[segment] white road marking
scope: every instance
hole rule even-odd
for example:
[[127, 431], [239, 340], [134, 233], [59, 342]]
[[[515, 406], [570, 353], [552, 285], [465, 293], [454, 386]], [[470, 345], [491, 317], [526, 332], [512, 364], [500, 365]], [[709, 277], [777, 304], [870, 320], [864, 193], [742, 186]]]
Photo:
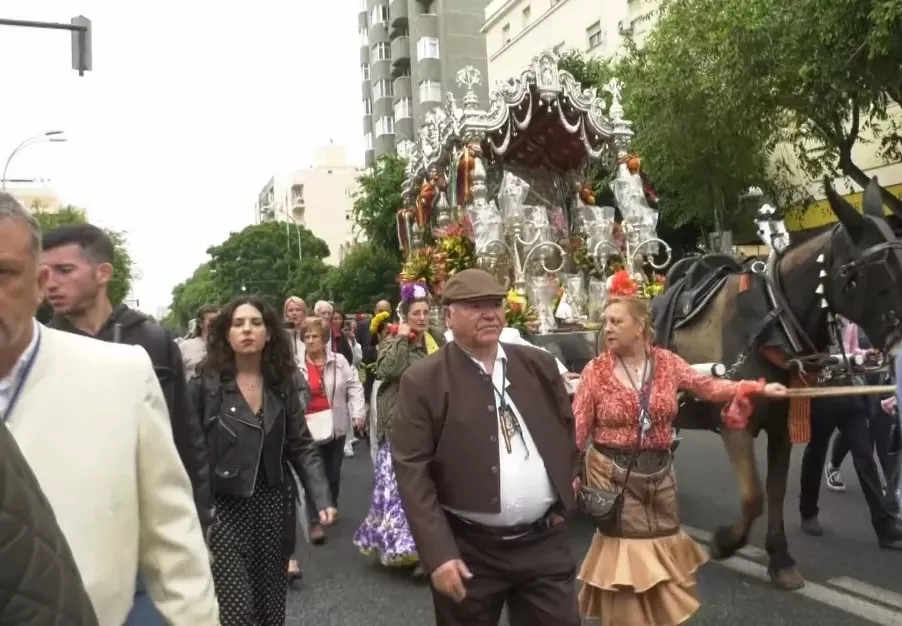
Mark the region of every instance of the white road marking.
[[902, 595], [882, 588], [847, 577], [840, 577], [828, 580], [828, 584], [881, 603], [898, 608], [902, 611]]
[[[805, 587], [793, 593], [839, 610], [881, 626], [902, 626], [902, 611], [895, 610], [817, 583], [807, 581]], [[716, 562], [717, 564], [770, 585], [771, 581], [766, 567], [752, 560], [744, 554], [767, 554], [758, 548], [747, 546], [738, 553], [744, 558], [732, 558]], [[845, 583], [846, 587], [837, 583], [836, 586], [867, 597], [878, 602], [899, 606], [895, 602], [902, 602], [902, 596], [892, 602], [885, 600], [897, 594], [848, 578], [830, 580], [831, 585], [838, 581]], [[699, 543], [710, 545], [713, 536], [710, 532], [684, 525], [683, 530]], [[744, 553], [749, 548], [754, 548]]]
[[[697, 541], [710, 545], [713, 539], [713, 534], [709, 531], [683, 524], [682, 528], [687, 534]], [[752, 545], [747, 545], [739, 550], [737, 554], [754, 561], [767, 560], [767, 554], [765, 550]]]

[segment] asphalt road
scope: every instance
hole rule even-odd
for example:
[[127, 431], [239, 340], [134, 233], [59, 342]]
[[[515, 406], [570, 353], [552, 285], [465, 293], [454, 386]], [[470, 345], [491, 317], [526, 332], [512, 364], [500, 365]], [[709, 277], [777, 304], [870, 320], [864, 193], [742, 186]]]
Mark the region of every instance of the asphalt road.
[[[863, 626], [876, 624], [902, 626], [902, 554], [880, 550], [870, 528], [866, 506], [849, 460], [843, 469], [848, 490], [843, 495], [822, 491], [821, 518], [827, 534], [820, 539], [801, 534], [798, 525], [798, 472], [803, 447], [794, 448], [790, 490], [786, 508], [787, 531], [791, 550], [809, 584], [800, 592], [781, 592], [771, 586], [766, 576], [762, 520], [744, 554], [720, 563], [711, 562], [700, 570], [698, 583], [703, 602], [701, 610], [689, 623], [698, 626]], [[305, 577], [300, 589], [289, 591], [288, 624], [295, 626], [426, 626], [434, 623], [428, 589], [399, 574], [386, 571], [359, 555], [350, 541], [368, 506], [371, 471], [368, 451], [362, 443], [355, 458], [346, 459], [342, 478], [341, 518], [326, 545], [307, 549], [301, 560]], [[730, 522], [739, 509], [731, 470], [719, 439], [714, 435], [686, 432], [675, 463], [680, 486], [681, 515], [688, 532], [704, 543], [717, 526]], [[593, 529], [578, 521], [571, 528], [574, 553], [580, 559], [591, 539]], [[759, 462], [763, 468], [765, 440], [758, 441]]]

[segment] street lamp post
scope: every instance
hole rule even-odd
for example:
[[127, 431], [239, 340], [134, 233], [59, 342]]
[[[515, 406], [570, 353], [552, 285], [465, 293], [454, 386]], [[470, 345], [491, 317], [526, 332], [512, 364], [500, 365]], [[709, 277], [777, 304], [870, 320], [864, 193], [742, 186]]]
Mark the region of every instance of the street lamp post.
[[21, 151], [25, 148], [45, 140], [54, 143], [59, 143], [67, 141], [65, 137], [61, 137], [64, 131], [56, 130], [52, 130], [29, 138], [23, 141], [11, 152], [6, 161], [3, 169], [2, 178], [0, 178], [0, 190], [6, 190], [8, 168], [13, 158]]

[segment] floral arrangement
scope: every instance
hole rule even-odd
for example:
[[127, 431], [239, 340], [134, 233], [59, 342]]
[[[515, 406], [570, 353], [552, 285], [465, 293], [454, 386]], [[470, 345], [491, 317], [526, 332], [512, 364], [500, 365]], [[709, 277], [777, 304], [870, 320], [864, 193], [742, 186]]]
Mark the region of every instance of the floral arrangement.
[[535, 311], [529, 307], [526, 298], [512, 289], [508, 293], [504, 301], [506, 325], [516, 329], [521, 332], [530, 332], [530, 328], [537, 319]]
[[441, 287], [448, 276], [446, 264], [446, 254], [434, 246], [425, 246], [417, 250], [411, 251], [406, 260], [399, 275], [399, 283], [420, 283], [432, 288], [433, 293], [441, 294]]
[[579, 237], [572, 237], [570, 240], [570, 252], [573, 262], [575, 271], [591, 274], [596, 271], [596, 267], [589, 256], [589, 252], [585, 241]]
[[429, 294], [427, 286], [423, 282], [418, 281], [414, 282], [406, 282], [401, 285], [401, 300], [405, 302], [420, 299], [425, 299]]
[[651, 282], [650, 281], [642, 287], [643, 297], [650, 299], [662, 293], [664, 290], [665, 276], [658, 274], [653, 274]]
[[372, 317], [369, 329], [371, 335], [377, 335], [381, 327], [391, 316], [390, 312], [384, 311]]
[[637, 295], [638, 289], [636, 282], [632, 278], [627, 270], [619, 270], [609, 279], [610, 283], [608, 289], [609, 296], [620, 297], [632, 297]]
[[437, 249], [445, 257], [445, 271], [448, 277], [452, 276], [458, 272], [475, 266], [475, 245], [470, 235], [470, 228], [468, 222], [464, 221], [433, 231], [437, 241]]

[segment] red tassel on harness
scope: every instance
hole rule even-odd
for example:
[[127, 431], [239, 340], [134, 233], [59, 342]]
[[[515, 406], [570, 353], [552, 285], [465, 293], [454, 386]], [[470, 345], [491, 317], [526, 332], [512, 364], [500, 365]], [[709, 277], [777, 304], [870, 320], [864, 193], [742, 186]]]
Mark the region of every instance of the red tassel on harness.
[[758, 381], [742, 381], [738, 383], [736, 392], [731, 402], [725, 406], [722, 412], [722, 420], [725, 428], [737, 430], [746, 428], [754, 407], [751, 396], [759, 395], [763, 392], [766, 382], [762, 379]]

